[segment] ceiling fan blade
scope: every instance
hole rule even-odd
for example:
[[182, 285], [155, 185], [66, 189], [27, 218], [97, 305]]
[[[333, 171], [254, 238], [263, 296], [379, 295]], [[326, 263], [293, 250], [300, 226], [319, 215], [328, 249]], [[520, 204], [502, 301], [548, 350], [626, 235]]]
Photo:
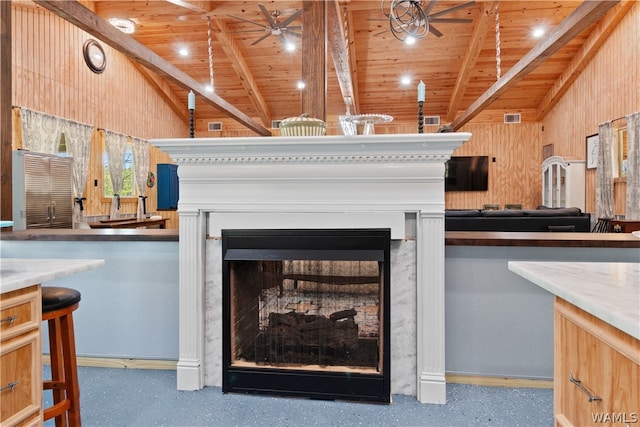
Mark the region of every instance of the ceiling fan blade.
[[298, 38], [300, 38], [303, 36], [300, 34], [289, 31], [287, 31], [287, 34]]
[[277, 26], [271, 15], [267, 9], [263, 4], [259, 3], [258, 5], [262, 13], [267, 21], [271, 27], [272, 28], [276, 28]]
[[436, 18], [434, 19], [429, 19], [430, 24], [431, 23], [433, 22], [438, 23], [470, 23], [474, 21], [471, 19], [467, 19], [459, 18], [461, 19], [453, 18]]
[[285, 37], [284, 37], [282, 33], [281, 33], [277, 35], [277, 36], [283, 46], [285, 46], [289, 43], [288, 42]]
[[378, 36], [391, 31], [390, 29], [386, 29], [386, 30], [381, 31], [372, 35], [377, 36]]
[[[233, 31], [229, 31], [228, 34], [241, 33], [246, 33], [261, 32], [265, 32], [265, 30], [266, 29], [256, 29], [254, 30], [243, 30]], [[266, 30], [267, 32], [268, 30], [268, 29]]]
[[452, 7], [436, 13], [429, 15], [429, 18], [435, 18], [442, 15], [450, 13], [457, 10], [466, 8], [471, 6], [475, 4], [475, 1], [471, 1], [466, 3], [455, 6]]
[[430, 24], [429, 27], [429, 31], [437, 37], [442, 37], [443, 35], [440, 31], [433, 27], [434, 26]]
[[433, 9], [437, 2], [437, 0], [433, 0], [426, 6], [428, 7], [424, 8], [424, 11], [426, 15], [430, 15], [429, 14]]
[[269, 27], [263, 24], [250, 20], [240, 17], [232, 15], [227, 15], [230, 17], [239, 20], [249, 23], [254, 24], [252, 25], [257, 25], [266, 29], [270, 28]]
[[266, 34], [259, 38], [253, 42], [252, 41], [251, 46], [255, 45], [261, 41], [265, 39], [271, 35], [271, 33], [266, 33]]
[[282, 22], [280, 23], [280, 27], [285, 27], [299, 17], [302, 12], [302, 10], [297, 10], [297, 11]]

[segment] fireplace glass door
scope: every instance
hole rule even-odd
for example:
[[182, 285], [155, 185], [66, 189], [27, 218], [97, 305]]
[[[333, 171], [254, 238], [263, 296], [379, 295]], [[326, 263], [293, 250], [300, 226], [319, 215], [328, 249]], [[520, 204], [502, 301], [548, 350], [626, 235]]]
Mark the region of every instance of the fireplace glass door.
[[224, 322], [223, 391], [303, 396], [317, 398], [376, 401], [389, 402], [389, 256], [390, 234], [388, 230], [227, 230], [223, 230], [223, 274]]

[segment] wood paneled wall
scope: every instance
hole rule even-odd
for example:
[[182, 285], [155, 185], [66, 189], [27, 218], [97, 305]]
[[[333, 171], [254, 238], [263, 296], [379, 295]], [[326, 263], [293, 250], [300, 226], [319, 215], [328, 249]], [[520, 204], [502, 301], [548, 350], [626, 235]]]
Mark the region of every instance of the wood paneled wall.
[[[102, 42], [107, 58], [107, 69], [101, 74], [95, 74], [85, 65], [82, 52], [83, 43], [91, 36], [51, 13], [36, 8], [28, 3], [18, 3], [12, 8], [13, 30], [12, 62], [13, 66], [13, 105], [20, 106], [81, 122], [92, 124], [98, 129], [106, 129], [144, 139], [156, 138], [181, 137], [188, 135], [188, 124], [174, 113], [164, 100], [136, 69], [128, 58]], [[110, 199], [101, 198], [102, 178], [100, 134], [96, 131], [93, 138], [90, 168], [86, 190], [86, 215], [108, 215], [110, 208]], [[151, 146], [150, 151], [150, 171], [155, 172], [157, 163], [171, 163], [171, 157]], [[157, 200], [156, 187], [148, 190], [147, 211], [155, 211]], [[163, 216], [169, 218], [168, 227], [177, 229], [178, 221], [176, 212], [162, 212]], [[121, 213], [136, 213], [136, 200], [122, 203]], [[20, 148], [19, 140], [14, 139], [14, 148]], [[93, 185], [98, 179], [98, 186]]]
[[[543, 144], [554, 144], [555, 154], [568, 158], [579, 159], [586, 159], [586, 136], [597, 133], [599, 124], [621, 117], [640, 110], [640, 2], [636, 2], [563, 97], [544, 119]], [[595, 212], [595, 195], [596, 169], [591, 169], [586, 171], [586, 211]], [[617, 179], [614, 190], [615, 204], [614, 214], [622, 215], [625, 213], [626, 182]]]

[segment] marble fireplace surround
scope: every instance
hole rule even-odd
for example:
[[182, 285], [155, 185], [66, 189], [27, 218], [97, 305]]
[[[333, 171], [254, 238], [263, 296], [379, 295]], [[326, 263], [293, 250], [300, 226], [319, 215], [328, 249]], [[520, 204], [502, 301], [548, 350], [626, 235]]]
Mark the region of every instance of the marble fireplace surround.
[[455, 149], [471, 137], [470, 133], [431, 133], [427, 134], [303, 137], [204, 138], [149, 140], [151, 144], [169, 154], [179, 167], [179, 308], [179, 360], [177, 366], [177, 388], [182, 391], [222, 385], [222, 314], [221, 229], [256, 229], [389, 228], [391, 234], [391, 393], [416, 396], [421, 403], [446, 403], [444, 320], [444, 163]]

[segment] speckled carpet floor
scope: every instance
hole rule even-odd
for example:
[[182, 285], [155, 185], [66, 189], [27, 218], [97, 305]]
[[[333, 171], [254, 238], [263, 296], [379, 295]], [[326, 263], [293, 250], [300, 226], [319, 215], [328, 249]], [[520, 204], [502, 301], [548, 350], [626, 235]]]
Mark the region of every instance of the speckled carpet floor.
[[[194, 392], [176, 391], [176, 371], [96, 368], [78, 367], [81, 392], [81, 409], [83, 426], [294, 426], [517, 426], [553, 426], [553, 390], [546, 389], [509, 388], [454, 384], [447, 384], [447, 405], [420, 404], [414, 397], [394, 395], [392, 404], [371, 404], [234, 394], [223, 394], [219, 387], [210, 387]], [[45, 393], [45, 405], [50, 404], [50, 393]], [[45, 426], [54, 425], [51, 419]], [[48, 365], [43, 375], [48, 376]]]

